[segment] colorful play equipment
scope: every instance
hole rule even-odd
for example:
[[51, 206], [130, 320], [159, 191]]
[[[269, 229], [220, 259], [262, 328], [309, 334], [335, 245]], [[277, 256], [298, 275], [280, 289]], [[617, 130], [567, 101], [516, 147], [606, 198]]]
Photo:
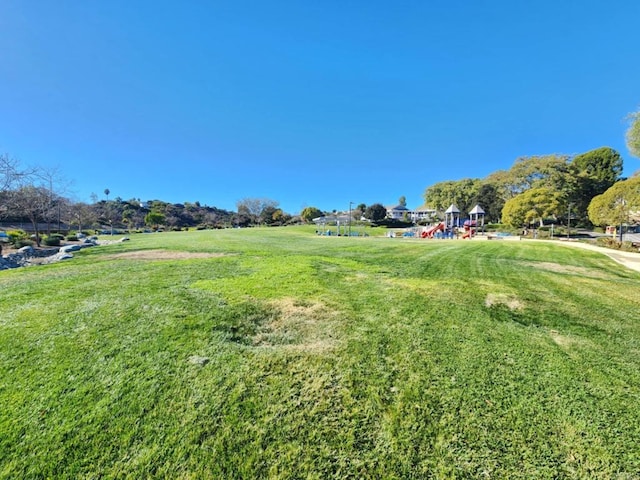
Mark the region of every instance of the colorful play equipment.
[[442, 222], [425, 230], [420, 234], [421, 238], [433, 238], [434, 234], [437, 232], [445, 231], [446, 227], [446, 226], [445, 222]]
[[485, 212], [480, 205], [476, 205], [469, 213], [469, 218], [463, 222], [461, 227], [460, 211], [455, 204], [451, 204], [445, 212], [445, 220], [424, 230], [418, 235], [422, 238], [458, 238], [458, 232], [464, 230], [462, 237], [464, 239], [472, 239], [478, 232], [480, 228], [484, 234], [484, 226]]
[[451, 204], [445, 212], [445, 222], [447, 229], [452, 229], [460, 226], [460, 210], [455, 204]]
[[476, 233], [477, 231], [477, 222], [474, 220], [467, 220], [463, 223], [463, 227], [465, 231], [465, 232], [462, 237], [462, 239], [469, 239], [473, 237]]

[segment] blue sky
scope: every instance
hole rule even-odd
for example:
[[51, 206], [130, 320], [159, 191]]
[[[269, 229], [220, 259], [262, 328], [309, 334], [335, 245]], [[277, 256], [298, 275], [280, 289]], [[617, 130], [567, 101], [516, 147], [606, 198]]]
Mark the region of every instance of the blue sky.
[[509, 168], [518, 157], [553, 153], [576, 154], [607, 145], [623, 154], [627, 176], [640, 167], [624, 146], [625, 115], [640, 108], [640, 72], [638, 32], [639, 0], [575, 0], [299, 1], [163, 1], [131, 0], [87, 1], [3, 0], [0, 4], [0, 151], [24, 163], [54, 168], [72, 182], [70, 196], [84, 202], [110, 188], [111, 197], [157, 199], [173, 202], [195, 201], [231, 210], [242, 197], [269, 197], [291, 214], [311, 205], [324, 210], [347, 209], [349, 202], [393, 204], [404, 194], [410, 207], [421, 206], [424, 189], [438, 181], [485, 176], [496, 170]]

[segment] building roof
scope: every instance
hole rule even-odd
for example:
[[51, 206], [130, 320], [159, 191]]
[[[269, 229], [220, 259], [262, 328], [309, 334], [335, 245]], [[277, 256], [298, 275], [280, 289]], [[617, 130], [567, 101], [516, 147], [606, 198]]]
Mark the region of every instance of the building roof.
[[407, 207], [400, 204], [397, 205], [392, 207], [386, 207], [387, 210], [406, 211], [410, 211], [409, 210]]

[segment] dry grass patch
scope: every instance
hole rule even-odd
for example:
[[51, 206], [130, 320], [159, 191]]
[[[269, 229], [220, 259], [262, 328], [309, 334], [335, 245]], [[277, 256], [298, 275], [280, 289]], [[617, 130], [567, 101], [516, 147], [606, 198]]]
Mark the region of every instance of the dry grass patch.
[[592, 278], [607, 279], [612, 277], [605, 273], [588, 268], [578, 266], [566, 265], [550, 262], [527, 262], [522, 264], [525, 266], [532, 267], [549, 272], [570, 274], [583, 276], [587, 276]]
[[322, 303], [313, 301], [305, 301], [289, 298], [282, 298], [268, 303], [278, 312], [268, 323], [264, 324], [253, 338], [253, 345], [260, 347], [271, 347], [276, 346], [294, 350], [323, 352], [332, 348], [336, 341], [336, 335], [333, 331], [332, 324], [338, 313]]
[[502, 305], [508, 308], [513, 311], [520, 311], [524, 309], [524, 304], [514, 295], [507, 294], [503, 294], [489, 293], [485, 299], [485, 306], [489, 308], [493, 306]]

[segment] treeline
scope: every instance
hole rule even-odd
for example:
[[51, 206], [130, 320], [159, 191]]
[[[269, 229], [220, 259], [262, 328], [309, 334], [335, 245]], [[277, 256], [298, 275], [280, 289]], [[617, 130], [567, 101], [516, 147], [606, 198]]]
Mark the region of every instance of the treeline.
[[[605, 225], [617, 225], [640, 220], [640, 177], [622, 178], [623, 162], [621, 155], [612, 148], [603, 147], [574, 156], [560, 155], [535, 156], [519, 158], [509, 170], [497, 171], [482, 179], [467, 179], [441, 182], [427, 188], [424, 194], [425, 204], [435, 209], [443, 211], [454, 202], [462, 212], [467, 213], [477, 204], [482, 205], [488, 222], [500, 222], [516, 227], [537, 222], [541, 224], [547, 220], [559, 223], [573, 221], [582, 226]], [[640, 111], [628, 115], [630, 123], [626, 133], [626, 145], [633, 156], [640, 157]]]
[[161, 229], [180, 230], [186, 228], [217, 228], [244, 227], [258, 225], [280, 225], [298, 220], [283, 212], [275, 201], [266, 199], [244, 199], [238, 202], [238, 211], [234, 212], [202, 204], [198, 202], [171, 203], [160, 200], [143, 201], [138, 198], [124, 200], [119, 197], [109, 200], [110, 190], [104, 189], [105, 199], [98, 200], [97, 195], [92, 195], [92, 203], [76, 202], [64, 195], [65, 183], [56, 172], [38, 167], [25, 167], [8, 155], [4, 154], [0, 156], [0, 220], [5, 225], [15, 224], [22, 225], [33, 233], [38, 242], [42, 233], [62, 232], [72, 230], [80, 231], [105, 230], [126, 230]]
[[[602, 204], [602, 196], [615, 185], [626, 180], [621, 177], [623, 169], [623, 160], [620, 154], [612, 148], [604, 147], [574, 156], [560, 155], [535, 156], [519, 158], [510, 169], [495, 172], [483, 179], [467, 179], [441, 182], [427, 188], [424, 193], [425, 203], [437, 210], [444, 210], [454, 202], [462, 212], [469, 212], [477, 203], [485, 210], [487, 222], [499, 222], [516, 227], [531, 224], [548, 222], [565, 223], [570, 219], [572, 223], [585, 227], [620, 223], [620, 215], [612, 215], [601, 208], [597, 212], [589, 207], [596, 198]], [[631, 185], [629, 192], [625, 193], [626, 203], [625, 219], [633, 220], [634, 209], [639, 205], [633, 191], [634, 179], [620, 185]]]

